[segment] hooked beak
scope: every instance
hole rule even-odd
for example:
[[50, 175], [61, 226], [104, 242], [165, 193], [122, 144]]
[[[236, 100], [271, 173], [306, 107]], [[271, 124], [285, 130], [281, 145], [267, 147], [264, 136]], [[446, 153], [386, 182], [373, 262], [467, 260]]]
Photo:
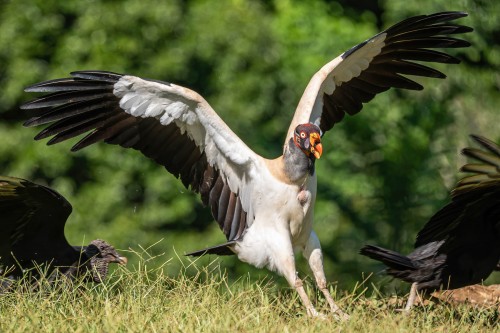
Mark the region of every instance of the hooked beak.
[[128, 259], [125, 257], [119, 256], [121, 257], [117, 257], [116, 259], [116, 263], [120, 264], [121, 265], [126, 265], [128, 263]]
[[316, 159], [320, 159], [320, 158], [322, 154], [322, 146], [320, 136], [318, 133], [311, 133], [310, 136], [310, 151], [314, 156]]

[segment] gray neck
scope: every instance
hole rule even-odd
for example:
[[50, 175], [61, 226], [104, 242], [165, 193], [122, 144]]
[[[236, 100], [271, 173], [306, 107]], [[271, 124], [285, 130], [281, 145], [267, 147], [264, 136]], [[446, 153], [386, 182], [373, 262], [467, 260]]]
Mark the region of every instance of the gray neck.
[[295, 183], [299, 183], [303, 181], [307, 175], [314, 175], [314, 165], [315, 159], [314, 157], [310, 158], [299, 148], [294, 144], [293, 139], [290, 139], [287, 146], [284, 151], [284, 157], [285, 173], [290, 180]]

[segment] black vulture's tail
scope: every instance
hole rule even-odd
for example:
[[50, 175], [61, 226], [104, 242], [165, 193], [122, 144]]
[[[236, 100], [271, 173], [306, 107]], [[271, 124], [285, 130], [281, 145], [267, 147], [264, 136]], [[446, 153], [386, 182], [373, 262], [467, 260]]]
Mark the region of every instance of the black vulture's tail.
[[360, 254], [364, 255], [381, 262], [388, 266], [392, 270], [397, 271], [412, 270], [416, 269], [411, 259], [403, 255], [391, 250], [386, 249], [381, 247], [370, 245], [366, 245], [360, 250]]

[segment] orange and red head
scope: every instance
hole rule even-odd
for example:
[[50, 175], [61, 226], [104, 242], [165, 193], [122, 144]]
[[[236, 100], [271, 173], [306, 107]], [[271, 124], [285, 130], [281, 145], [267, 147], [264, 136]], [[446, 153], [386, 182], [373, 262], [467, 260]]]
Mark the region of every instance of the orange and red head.
[[295, 145], [301, 149], [308, 157], [313, 157], [318, 160], [322, 155], [321, 132], [318, 126], [311, 123], [307, 123], [298, 125], [295, 129], [294, 136], [294, 141]]

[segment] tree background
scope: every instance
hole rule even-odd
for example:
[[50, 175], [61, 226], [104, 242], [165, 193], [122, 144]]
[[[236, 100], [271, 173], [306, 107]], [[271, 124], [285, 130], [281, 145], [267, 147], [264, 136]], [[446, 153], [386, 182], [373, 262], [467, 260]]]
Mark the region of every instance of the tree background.
[[[500, 103], [500, 2], [483, 0], [436, 1], [428, 0], [415, 2], [395, 0], [319, 1], [170, 0], [166, 1], [142, 0], [112, 1], [4, 0], [0, 4], [0, 174], [20, 177], [53, 187], [69, 200], [74, 208], [65, 231], [71, 243], [80, 244], [96, 238], [106, 239], [120, 249], [147, 249], [154, 258], [147, 264], [158, 266], [186, 252], [223, 242], [224, 237], [199, 199], [163, 169], [137, 152], [103, 144], [97, 144], [77, 153], [68, 152], [74, 140], [50, 147], [31, 139], [41, 128], [23, 128], [22, 123], [28, 117], [18, 106], [35, 97], [23, 92], [24, 87], [43, 80], [68, 76], [71, 71], [89, 69], [107, 70], [177, 83], [195, 90], [204, 96], [226, 122], [253, 149], [267, 158], [280, 155], [285, 134], [297, 103], [310, 77], [324, 64], [351, 47], [408, 16], [451, 10], [466, 10], [470, 16], [457, 22], [474, 27], [475, 31], [462, 37], [474, 44], [470, 48], [449, 51], [463, 60], [460, 65], [433, 65], [449, 76], [446, 80], [416, 79], [426, 87], [422, 92], [391, 90], [376, 97], [359, 115], [345, 119], [323, 138], [324, 155], [317, 165], [319, 191], [316, 204], [315, 227], [324, 248], [326, 276], [343, 288], [351, 288], [362, 279], [362, 272], [381, 272], [382, 266], [357, 254], [365, 243], [379, 244], [402, 252], [411, 252], [416, 234], [432, 214], [449, 200], [448, 193], [461, 175], [456, 171], [465, 161], [458, 151], [471, 144], [469, 133], [481, 134], [499, 143], [497, 107]], [[255, 269], [230, 257], [218, 259], [234, 279], [252, 270], [251, 278], [260, 278], [271, 273]], [[190, 261], [184, 259], [170, 261], [163, 268], [171, 275]], [[378, 273], [370, 281], [386, 287], [390, 279]], [[310, 273], [301, 259], [298, 270], [303, 274]], [[210, 263], [214, 257], [199, 259], [200, 264]], [[137, 257], [130, 254], [132, 266], [137, 264]], [[500, 282], [498, 274], [489, 282]]]

